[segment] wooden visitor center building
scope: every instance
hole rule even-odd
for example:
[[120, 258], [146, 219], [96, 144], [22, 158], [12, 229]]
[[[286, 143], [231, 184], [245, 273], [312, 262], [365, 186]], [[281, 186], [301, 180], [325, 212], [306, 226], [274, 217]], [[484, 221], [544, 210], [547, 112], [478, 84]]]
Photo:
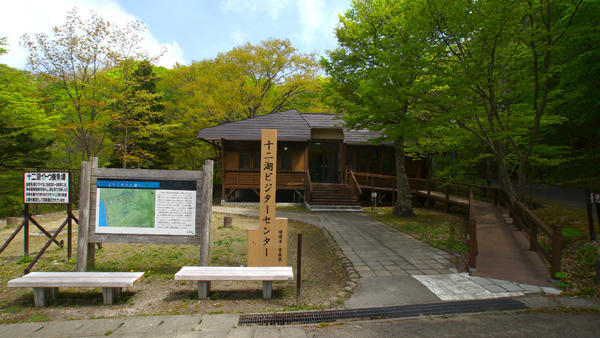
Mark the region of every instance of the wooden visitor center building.
[[[260, 141], [262, 129], [278, 129], [277, 168], [277, 202], [303, 202], [311, 209], [359, 207], [361, 198], [370, 198], [372, 192], [377, 190], [379, 198], [394, 199], [395, 183], [395, 154], [393, 145], [389, 143], [376, 144], [369, 141], [381, 136], [377, 133], [366, 130], [350, 130], [340, 127], [342, 121], [338, 120], [334, 114], [299, 113], [295, 109], [232, 122], [199, 130], [198, 138], [214, 146], [221, 161], [222, 201], [258, 201], [260, 163]], [[406, 159], [406, 172], [409, 177], [425, 177], [427, 172], [423, 160]]]

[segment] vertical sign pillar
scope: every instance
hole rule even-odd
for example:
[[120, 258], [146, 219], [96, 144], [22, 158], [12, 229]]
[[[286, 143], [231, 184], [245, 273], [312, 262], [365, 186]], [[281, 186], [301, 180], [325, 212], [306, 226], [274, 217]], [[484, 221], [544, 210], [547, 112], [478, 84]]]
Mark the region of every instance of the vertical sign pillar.
[[248, 235], [248, 266], [283, 266], [287, 264], [287, 219], [276, 219], [276, 175], [277, 153], [277, 130], [263, 129], [261, 136], [260, 188], [259, 228], [255, 230], [249, 230]]

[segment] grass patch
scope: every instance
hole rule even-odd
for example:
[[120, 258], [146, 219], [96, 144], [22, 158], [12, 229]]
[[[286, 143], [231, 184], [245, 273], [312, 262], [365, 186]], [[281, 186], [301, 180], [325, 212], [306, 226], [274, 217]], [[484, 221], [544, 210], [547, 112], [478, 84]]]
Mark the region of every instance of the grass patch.
[[376, 208], [374, 212], [367, 213], [376, 219], [427, 243], [432, 246], [449, 252], [455, 255], [461, 256], [467, 252], [466, 233], [462, 217], [433, 210], [420, 208], [413, 208], [416, 217], [406, 218], [399, 218], [393, 215], [393, 209], [389, 207], [385, 208]]
[[36, 312], [30, 315], [28, 319], [27, 319], [24, 321], [31, 322], [45, 322], [53, 320], [42, 313]]
[[[558, 225], [563, 228], [563, 234], [562, 271], [559, 275], [554, 277], [559, 279], [558, 285], [567, 295], [578, 296], [591, 296], [600, 297], [600, 286], [595, 284], [596, 273], [595, 262], [599, 257], [600, 241], [590, 241], [589, 228], [586, 211], [567, 207], [555, 203], [543, 201], [537, 201], [538, 207], [533, 211], [549, 226]], [[544, 250], [551, 250], [550, 238], [539, 236]], [[600, 233], [595, 235], [600, 238]], [[596, 214], [594, 220], [596, 224]]]
[[[23, 258], [23, 235], [17, 236], [0, 257], [0, 323], [55, 320], [90, 319], [101, 313], [101, 317], [137, 316], [160, 313], [164, 314], [203, 313], [234, 313], [273, 312], [303, 304], [308, 308], [318, 308], [344, 288], [347, 276], [340, 262], [322, 230], [306, 224], [290, 221], [288, 227], [288, 265], [295, 269], [297, 253], [297, 235], [302, 232], [303, 240], [302, 274], [304, 280], [300, 299], [296, 300], [296, 281], [283, 281], [274, 283], [273, 298], [269, 300], [262, 299], [262, 283], [258, 281], [218, 281], [211, 284], [210, 300], [198, 300], [197, 283], [191, 282], [174, 281], [174, 274], [184, 265], [198, 265], [200, 247], [193, 245], [172, 245], [103, 243], [103, 249], [96, 250], [94, 271], [144, 271], [144, 279], [131, 288], [125, 288], [120, 300], [111, 306], [103, 306], [101, 288], [61, 288], [56, 299], [49, 302], [49, 306], [42, 308], [34, 308], [32, 289], [20, 288], [6, 288], [7, 281], [21, 276], [31, 259], [46, 242], [46, 237], [31, 231], [30, 242], [30, 256]], [[211, 266], [247, 266], [247, 230], [259, 226], [258, 218], [233, 216], [233, 228], [222, 228], [224, 214], [214, 214], [211, 229]], [[75, 248], [72, 259], [67, 259], [66, 246], [59, 248], [53, 245], [46, 252], [35, 266], [32, 271], [75, 271], [77, 258]], [[65, 218], [58, 217], [53, 226], [40, 217], [40, 223], [50, 231], [56, 229]], [[0, 230], [0, 241], [5, 241], [11, 233], [10, 229]], [[66, 241], [66, 232], [62, 232], [57, 239]], [[73, 244], [76, 249], [76, 231]]]

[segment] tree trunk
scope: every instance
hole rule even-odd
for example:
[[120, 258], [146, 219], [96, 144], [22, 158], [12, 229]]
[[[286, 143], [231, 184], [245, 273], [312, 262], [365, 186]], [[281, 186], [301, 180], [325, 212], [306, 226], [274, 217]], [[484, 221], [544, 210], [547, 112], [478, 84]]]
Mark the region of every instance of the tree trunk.
[[411, 195], [407, 177], [405, 167], [404, 139], [401, 137], [394, 142], [395, 148], [396, 174], [397, 200], [394, 208], [394, 215], [398, 217], [410, 217], [414, 216], [412, 208], [412, 197]]
[[526, 173], [527, 158], [523, 158], [519, 160], [518, 175], [518, 192], [517, 190], [519, 200], [524, 200], [525, 196]]
[[516, 197], [514, 189], [510, 178], [506, 169], [505, 162], [505, 154], [503, 145], [496, 144], [496, 148], [495, 155], [498, 166], [498, 174], [502, 188], [506, 191], [510, 202], [512, 205], [516, 201]]

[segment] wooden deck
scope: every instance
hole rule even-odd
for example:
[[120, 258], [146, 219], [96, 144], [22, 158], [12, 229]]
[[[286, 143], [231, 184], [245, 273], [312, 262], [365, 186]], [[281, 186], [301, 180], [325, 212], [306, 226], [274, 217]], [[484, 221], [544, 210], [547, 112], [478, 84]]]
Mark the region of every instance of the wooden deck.
[[[476, 268], [471, 270], [471, 275], [482, 277], [499, 279], [540, 286], [552, 286], [548, 267], [538, 253], [534, 250], [530, 250], [530, 240], [525, 232], [517, 230], [507, 212], [501, 208], [490, 203], [472, 201], [472, 211], [476, 226]], [[469, 209], [470, 205], [469, 199], [460, 195], [437, 191], [413, 190], [413, 194], [425, 198], [429, 201], [441, 202], [446, 205], [447, 210], [452, 206], [464, 207]]]
[[540, 286], [551, 286], [551, 280], [548, 268], [536, 251], [529, 250], [529, 239], [523, 231], [517, 231], [512, 223], [507, 223], [499, 208], [491, 204], [479, 202], [474, 202], [474, 206], [477, 229], [478, 250], [476, 271], [470, 273], [475, 276], [500, 279]]

